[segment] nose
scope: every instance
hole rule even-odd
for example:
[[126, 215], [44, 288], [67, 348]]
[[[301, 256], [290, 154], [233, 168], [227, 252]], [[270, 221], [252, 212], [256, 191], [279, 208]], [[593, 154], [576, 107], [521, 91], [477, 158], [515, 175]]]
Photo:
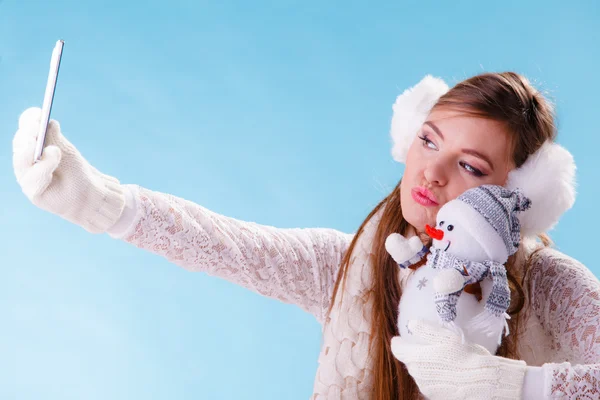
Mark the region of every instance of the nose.
[[424, 176], [427, 181], [432, 184], [438, 186], [445, 186], [448, 181], [448, 176], [447, 174], [449, 169], [447, 164], [441, 158], [436, 160], [431, 160], [428, 164], [424, 171]]
[[426, 232], [432, 239], [441, 240], [442, 240], [444, 235], [444, 231], [435, 228], [430, 226], [427, 224], [425, 227]]

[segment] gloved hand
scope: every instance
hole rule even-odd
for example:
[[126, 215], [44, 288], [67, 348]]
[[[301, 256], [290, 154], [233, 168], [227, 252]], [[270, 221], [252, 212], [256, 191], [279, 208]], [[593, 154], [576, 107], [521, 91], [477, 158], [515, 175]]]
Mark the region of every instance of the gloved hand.
[[17, 180], [23, 191], [33, 204], [82, 227], [91, 233], [103, 233], [118, 221], [125, 204], [125, 196], [121, 185], [117, 179], [101, 173], [86, 161], [80, 153], [61, 133], [59, 123], [53, 120], [48, 125], [46, 140], [41, 160], [36, 163], [33, 162], [36, 140], [41, 118], [41, 108], [29, 108], [20, 116], [18, 129], [13, 140], [13, 166]]
[[409, 342], [399, 336], [393, 338], [391, 344], [392, 352], [396, 358], [405, 364], [409, 373], [414, 379], [423, 395], [430, 400], [470, 400], [488, 400], [492, 399], [513, 400], [522, 398], [522, 389], [527, 366], [524, 361], [514, 360], [492, 355], [482, 346], [468, 343], [463, 344], [459, 336], [447, 329], [425, 321], [409, 321], [408, 329], [424, 344], [415, 343], [413, 339]]

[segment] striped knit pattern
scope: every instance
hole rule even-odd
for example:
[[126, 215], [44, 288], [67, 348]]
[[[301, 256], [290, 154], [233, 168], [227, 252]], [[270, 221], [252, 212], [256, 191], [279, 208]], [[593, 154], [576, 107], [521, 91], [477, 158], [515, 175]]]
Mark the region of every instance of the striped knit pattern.
[[466, 278], [462, 289], [454, 293], [447, 294], [435, 293], [434, 300], [438, 315], [443, 322], [449, 322], [454, 321], [457, 315], [456, 305], [459, 297], [466, 285], [479, 282], [491, 274], [493, 283], [491, 292], [486, 302], [485, 309], [497, 317], [503, 316], [510, 304], [510, 290], [508, 285], [508, 281], [504, 265], [491, 261], [486, 261], [482, 263], [462, 260], [438, 248], [432, 248], [427, 260], [427, 265], [432, 268], [440, 270], [453, 268], [460, 272]]
[[493, 283], [492, 286], [492, 291], [486, 303], [485, 308], [487, 310], [497, 317], [502, 316], [506, 311], [510, 305], [510, 290], [508, 282], [507, 273], [504, 265], [502, 264], [491, 261], [486, 261], [485, 263], [489, 268]]
[[456, 307], [460, 294], [462, 290], [455, 293], [448, 294], [444, 294], [436, 293], [434, 299], [437, 314], [443, 322], [449, 322], [454, 321], [457, 315]]

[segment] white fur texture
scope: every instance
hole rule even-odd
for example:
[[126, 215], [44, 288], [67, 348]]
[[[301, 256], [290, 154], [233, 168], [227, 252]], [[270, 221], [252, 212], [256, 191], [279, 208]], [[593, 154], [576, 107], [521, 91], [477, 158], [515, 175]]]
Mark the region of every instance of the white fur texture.
[[533, 236], [551, 229], [555, 226], [562, 214], [572, 207], [576, 198], [575, 179], [576, 167], [572, 155], [561, 146], [555, 143], [546, 142], [537, 152], [530, 156], [523, 166], [510, 172], [506, 186], [509, 189], [520, 188], [523, 192], [532, 202], [530, 209], [518, 214], [521, 225], [522, 236]]
[[427, 75], [415, 86], [406, 90], [398, 96], [393, 107], [393, 115], [391, 125], [391, 135], [393, 144], [392, 153], [394, 160], [405, 163], [408, 150], [422, 124], [424, 123], [432, 108], [437, 102], [442, 95], [446, 93], [449, 89], [446, 83], [441, 79]]

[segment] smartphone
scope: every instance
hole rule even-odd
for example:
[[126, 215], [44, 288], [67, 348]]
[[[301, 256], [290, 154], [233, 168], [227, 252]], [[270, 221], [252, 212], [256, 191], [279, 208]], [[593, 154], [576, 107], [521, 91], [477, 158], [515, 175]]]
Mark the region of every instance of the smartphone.
[[36, 146], [33, 163], [38, 162], [41, 158], [45, 142], [47, 128], [50, 120], [50, 115], [53, 102], [56, 85], [64, 44], [64, 40], [58, 40], [52, 53], [48, 78], [43, 104], [42, 109], [42, 116], [36, 142]]

